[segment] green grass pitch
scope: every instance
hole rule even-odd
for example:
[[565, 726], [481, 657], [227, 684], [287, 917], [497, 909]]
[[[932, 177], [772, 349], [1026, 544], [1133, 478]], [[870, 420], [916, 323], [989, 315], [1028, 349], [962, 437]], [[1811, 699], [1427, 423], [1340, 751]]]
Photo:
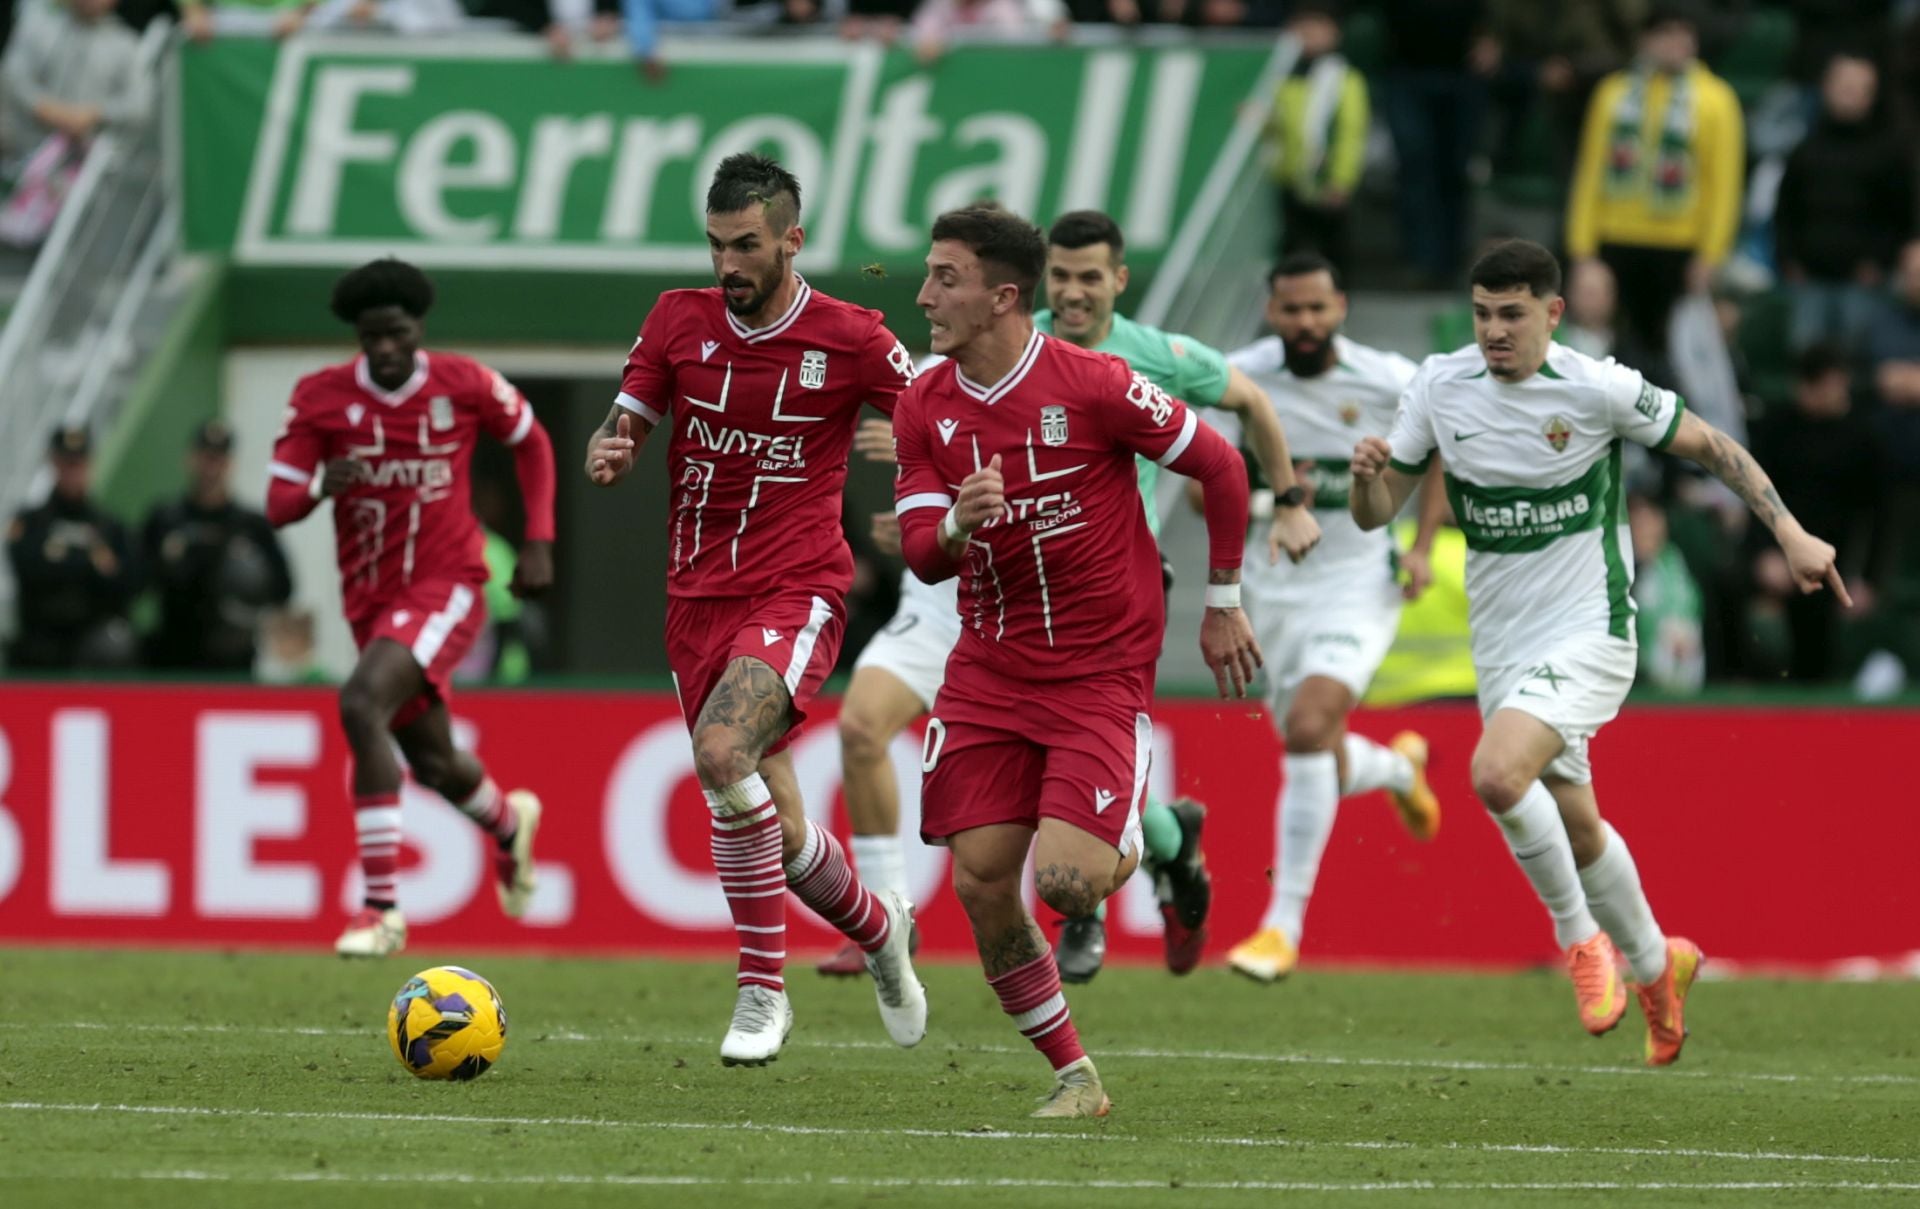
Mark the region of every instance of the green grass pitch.
[[[733, 996], [730, 962], [545, 961], [426, 950], [367, 965], [322, 956], [0, 949], [0, 1203], [9, 1206], [362, 1206], [371, 1200], [453, 1206], [916, 1206], [1595, 1205], [1920, 1204], [1920, 983], [1702, 982], [1691, 1000], [1692, 1039], [1679, 1067], [1644, 1070], [1637, 1008], [1614, 1035], [1594, 1041], [1578, 1028], [1569, 989], [1558, 974], [1477, 975], [1303, 971], [1288, 983], [1262, 988], [1212, 966], [1180, 981], [1153, 969], [1113, 968], [1069, 997], [1116, 1107], [1104, 1122], [1037, 1122], [1026, 1116], [1050, 1081], [1043, 1061], [1013, 1032], [975, 968], [927, 965], [933, 1016], [927, 1041], [903, 1053], [885, 1041], [866, 982], [828, 982], [797, 961], [789, 978], [799, 1023], [781, 1061], [765, 1070], [723, 1069], [716, 1055]], [[472, 966], [496, 983], [511, 1019], [501, 1064], [473, 1084], [423, 1084], [401, 1070], [384, 1041], [385, 1005], [410, 973], [445, 961]]]

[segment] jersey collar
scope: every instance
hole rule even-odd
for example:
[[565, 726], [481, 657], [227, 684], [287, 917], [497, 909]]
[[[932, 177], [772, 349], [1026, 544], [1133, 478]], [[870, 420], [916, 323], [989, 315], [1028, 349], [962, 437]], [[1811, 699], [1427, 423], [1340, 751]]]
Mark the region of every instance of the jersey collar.
[[354, 362], [355, 379], [359, 387], [378, 401], [391, 406], [396, 406], [405, 402], [423, 387], [429, 375], [429, 358], [425, 351], [416, 351], [414, 373], [397, 390], [390, 392], [382, 388], [371, 378], [364, 355], [357, 357]]
[[973, 382], [956, 365], [956, 381], [961, 389], [984, 404], [991, 406], [1015, 388], [1020, 383], [1035, 364], [1046, 339], [1037, 327], [1030, 333], [1030, 338], [1015, 366], [997, 382], [990, 386], [982, 386]]
[[778, 320], [763, 328], [755, 329], [746, 327], [730, 310], [726, 311], [727, 320], [734, 333], [747, 343], [757, 343], [772, 339], [786, 331], [797, 321], [810, 299], [812, 292], [805, 280], [796, 273], [794, 278], [798, 284], [794, 298], [786, 312]]

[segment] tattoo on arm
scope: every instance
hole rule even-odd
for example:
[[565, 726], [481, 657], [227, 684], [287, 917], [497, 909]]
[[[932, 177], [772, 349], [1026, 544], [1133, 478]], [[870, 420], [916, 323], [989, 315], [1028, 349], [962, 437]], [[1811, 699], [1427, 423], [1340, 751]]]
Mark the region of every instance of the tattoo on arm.
[[618, 434], [618, 420], [623, 415], [629, 417], [632, 426], [638, 430], [638, 437], [643, 440], [656, 426], [637, 413], [615, 404], [611, 409], [603, 424], [596, 430], [596, 437], [612, 437]]
[[1022, 966], [1048, 952], [1048, 946], [1044, 935], [1034, 921], [1024, 915], [1018, 924], [990, 935], [975, 929], [975, 939], [985, 975], [990, 978], [998, 977]]
[[789, 729], [791, 698], [784, 683], [768, 664], [745, 657], [733, 660], [703, 705], [695, 726], [696, 734], [713, 726], [732, 732], [747, 764], [738, 776], [748, 776], [768, 747]]
[[1768, 476], [1749, 452], [1726, 434], [1703, 422], [1705, 444], [1698, 461], [1734, 491], [1769, 529], [1777, 532], [1779, 523], [1791, 515]]
[[1236, 584], [1241, 582], [1241, 570], [1237, 568], [1229, 569], [1214, 568], [1210, 569], [1207, 583], [1212, 584]]

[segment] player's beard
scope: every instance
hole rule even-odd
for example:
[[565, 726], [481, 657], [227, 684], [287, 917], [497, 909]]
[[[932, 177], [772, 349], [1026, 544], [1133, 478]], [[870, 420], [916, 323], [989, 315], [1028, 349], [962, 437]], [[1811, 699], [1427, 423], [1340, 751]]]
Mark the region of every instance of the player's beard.
[[784, 248], [775, 249], [772, 270], [765, 278], [753, 284], [757, 287], [746, 301], [737, 304], [730, 298], [725, 299], [728, 308], [735, 316], [743, 318], [757, 314], [777, 290], [788, 273], [788, 259]]
[[1305, 378], [1318, 377], [1332, 367], [1335, 355], [1333, 337], [1330, 335], [1315, 347], [1303, 348], [1290, 341], [1283, 339], [1284, 360], [1289, 371], [1294, 377]]

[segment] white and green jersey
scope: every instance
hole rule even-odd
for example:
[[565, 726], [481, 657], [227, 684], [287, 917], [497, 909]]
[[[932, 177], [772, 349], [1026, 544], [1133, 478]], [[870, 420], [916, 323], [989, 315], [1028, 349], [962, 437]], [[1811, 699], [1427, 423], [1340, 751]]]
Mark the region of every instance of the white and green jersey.
[[[1325, 601], [1350, 590], [1371, 594], [1382, 578], [1392, 579], [1394, 548], [1389, 530], [1362, 531], [1348, 512], [1351, 484], [1351, 461], [1355, 444], [1364, 436], [1386, 437], [1392, 430], [1402, 392], [1417, 373], [1415, 364], [1399, 354], [1374, 349], [1339, 336], [1334, 337], [1335, 365], [1312, 379], [1295, 376], [1285, 366], [1283, 341], [1271, 335], [1231, 353], [1227, 360], [1261, 387], [1274, 403], [1296, 470], [1311, 491], [1311, 504], [1322, 531], [1321, 541], [1304, 561], [1272, 568], [1286, 596], [1298, 594], [1303, 601]], [[1238, 414], [1202, 415], [1232, 441], [1239, 444], [1243, 435]], [[1249, 458], [1249, 473], [1256, 489], [1267, 487], [1258, 464]]]
[[1452, 509], [1468, 543], [1467, 582], [1474, 658], [1481, 668], [1497, 668], [1534, 659], [1568, 636], [1603, 634], [1634, 642], [1631, 553], [1626, 533], [1621, 484], [1622, 438], [1663, 450], [1678, 429], [1685, 403], [1677, 394], [1648, 383], [1638, 371], [1552, 343], [1540, 371], [1515, 384], [1492, 377], [1477, 346], [1428, 358], [1406, 391], [1390, 439], [1392, 465], [1404, 474], [1422, 473], [1438, 450]]

